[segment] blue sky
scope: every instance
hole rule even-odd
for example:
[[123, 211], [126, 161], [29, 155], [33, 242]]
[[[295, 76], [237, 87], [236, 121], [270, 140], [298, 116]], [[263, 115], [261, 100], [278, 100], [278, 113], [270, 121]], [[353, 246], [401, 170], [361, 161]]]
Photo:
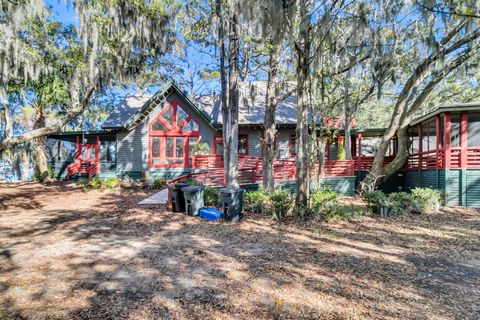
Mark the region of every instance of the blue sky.
[[[78, 26], [79, 22], [74, 6], [69, 1], [61, 0], [45, 0], [45, 3], [52, 9], [51, 18], [67, 25], [72, 24]], [[206, 49], [197, 44], [193, 44], [186, 49], [186, 58], [195, 69], [210, 68], [214, 67], [215, 61], [210, 55], [203, 52]], [[217, 81], [204, 81], [197, 75], [195, 75], [193, 93], [203, 94], [208, 93], [219, 93], [219, 85]], [[186, 74], [178, 76], [175, 80], [179, 83], [190, 81], [189, 73], [191, 72], [192, 67], [188, 68], [185, 64], [185, 62], [174, 56], [169, 55], [167, 58], [178, 66], [181, 65], [185, 73]], [[135, 92], [137, 88], [132, 88], [129, 90], [119, 90], [119, 95], [124, 95], [130, 92]], [[184, 89], [190, 93], [192, 93], [189, 87], [183, 84]], [[159, 86], [153, 86], [147, 91], [155, 91]]]

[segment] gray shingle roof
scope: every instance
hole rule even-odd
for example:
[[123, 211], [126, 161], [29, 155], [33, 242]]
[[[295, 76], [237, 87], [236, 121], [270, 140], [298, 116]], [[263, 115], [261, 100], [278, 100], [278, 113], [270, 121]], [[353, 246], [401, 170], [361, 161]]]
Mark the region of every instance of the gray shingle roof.
[[102, 128], [119, 128], [123, 127], [127, 120], [153, 96], [150, 94], [135, 94], [133, 95], [127, 95], [115, 108], [111, 113], [109, 117], [106, 121], [102, 126]]
[[[266, 81], [258, 81], [240, 83], [239, 120], [239, 125], [261, 125], [264, 121], [264, 117], [266, 93]], [[126, 96], [124, 100], [116, 107], [102, 127], [103, 128], [120, 128], [124, 127], [128, 120], [147, 103], [152, 96], [151, 94], [136, 94]], [[214, 124], [222, 124], [222, 117], [220, 107], [220, 95], [195, 95], [190, 98], [200, 110], [209, 115]], [[296, 124], [297, 108], [297, 101], [296, 97], [293, 93], [278, 103], [276, 111], [276, 118], [277, 124], [284, 125]], [[290, 83], [278, 96], [283, 96], [285, 93], [293, 90], [294, 86]]]
[[[266, 93], [266, 81], [256, 81], [254, 82], [248, 82], [240, 83], [239, 94], [240, 92], [239, 105], [239, 125], [263, 124], [264, 120]], [[276, 110], [276, 120], [277, 124], [296, 124], [297, 110], [297, 100], [296, 95], [292, 94], [287, 97], [278, 103]], [[220, 95], [197, 95], [192, 98], [199, 107], [205, 110], [211, 117], [215, 123], [222, 123], [222, 117], [220, 107]], [[279, 98], [295, 88], [293, 84], [289, 83], [287, 87], [278, 94]]]

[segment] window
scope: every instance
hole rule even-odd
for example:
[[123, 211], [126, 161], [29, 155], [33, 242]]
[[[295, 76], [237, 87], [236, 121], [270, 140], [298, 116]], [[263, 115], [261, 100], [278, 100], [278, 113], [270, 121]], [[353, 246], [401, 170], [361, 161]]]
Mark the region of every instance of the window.
[[239, 134], [238, 137], [238, 154], [241, 155], [248, 155], [248, 135], [246, 134]]
[[455, 114], [451, 116], [451, 147], [460, 147], [460, 116], [459, 114]]
[[480, 113], [473, 113], [468, 115], [468, 125], [467, 142], [467, 146], [470, 147], [480, 147]]
[[175, 100], [162, 110], [156, 118], [151, 121], [149, 129], [150, 142], [149, 163], [150, 167], [187, 167], [191, 166], [191, 149], [197, 144], [200, 137], [199, 132], [199, 126], [189, 113], [182, 108]]
[[101, 141], [100, 146], [100, 161], [105, 162], [115, 162], [116, 158], [116, 145], [115, 141]]
[[296, 133], [292, 133], [290, 136], [290, 155], [292, 156], [296, 156]]
[[221, 136], [215, 136], [214, 139], [214, 154], [217, 155], [223, 155], [223, 137]]

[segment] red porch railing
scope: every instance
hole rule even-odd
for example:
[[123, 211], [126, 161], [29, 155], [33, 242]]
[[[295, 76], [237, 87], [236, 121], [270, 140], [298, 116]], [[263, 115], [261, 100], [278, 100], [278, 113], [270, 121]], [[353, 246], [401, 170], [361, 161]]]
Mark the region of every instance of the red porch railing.
[[[355, 170], [360, 171], [370, 171], [372, 167], [374, 159], [374, 156], [363, 156], [359, 159], [358, 157], [354, 159], [355, 165]], [[384, 159], [384, 164], [388, 164], [394, 160], [395, 156], [386, 156]]]
[[[198, 182], [208, 186], [221, 186], [225, 184], [225, 178], [222, 157], [214, 155], [196, 155], [192, 157], [192, 167], [201, 171], [188, 174], [169, 181], [171, 183], [193, 179]], [[263, 169], [262, 158], [258, 157], [244, 156], [239, 156], [238, 170], [239, 174], [238, 180], [240, 185], [261, 183], [263, 178]], [[343, 161], [326, 161], [322, 176], [354, 176], [354, 161], [345, 160]], [[289, 160], [275, 160], [273, 165], [274, 173], [274, 178], [276, 182], [282, 181], [295, 180], [296, 168], [295, 161]], [[311, 176], [315, 176], [318, 169], [318, 165], [313, 165], [309, 168]]]

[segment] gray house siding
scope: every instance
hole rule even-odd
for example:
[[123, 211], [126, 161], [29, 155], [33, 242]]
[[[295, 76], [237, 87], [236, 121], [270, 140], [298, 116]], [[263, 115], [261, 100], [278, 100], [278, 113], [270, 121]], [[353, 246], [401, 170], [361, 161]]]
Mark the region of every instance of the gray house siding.
[[172, 178], [190, 171], [190, 169], [176, 168], [171, 168], [167, 169], [161, 168], [149, 168], [148, 164], [149, 156], [149, 149], [148, 151], [149, 141], [148, 128], [149, 124], [167, 104], [176, 99], [182, 107], [195, 118], [200, 127], [200, 142], [207, 142], [212, 149], [212, 144], [214, 133], [214, 129], [206, 122], [201, 118], [196, 115], [195, 111], [191, 110], [186, 102], [181, 97], [176, 94], [171, 94], [162, 104], [155, 108], [143, 122], [130, 131], [122, 131], [117, 133], [117, 175], [122, 177], [127, 175], [133, 178], [143, 178], [152, 179], [159, 177]]
[[[262, 149], [263, 129], [258, 128], [239, 128], [239, 135], [244, 134], [248, 134], [248, 151], [250, 156], [258, 157], [262, 157]], [[288, 129], [282, 128], [278, 129], [278, 133], [276, 143], [276, 157], [280, 159], [290, 159], [290, 135], [294, 133], [294, 129]]]

